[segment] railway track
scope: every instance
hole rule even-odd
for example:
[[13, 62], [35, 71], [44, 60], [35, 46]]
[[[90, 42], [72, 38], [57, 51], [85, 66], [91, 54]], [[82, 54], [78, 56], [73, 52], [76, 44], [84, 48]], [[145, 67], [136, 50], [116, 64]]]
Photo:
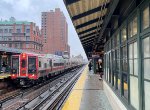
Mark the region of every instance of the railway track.
[[[55, 89], [60, 87], [59, 86], [65, 81], [67, 81], [68, 78], [71, 78], [72, 75], [76, 73], [74, 72], [78, 70], [73, 70], [75, 71], [71, 71], [71, 72], [64, 75], [60, 77], [59, 75], [60, 78], [56, 77], [53, 80], [49, 81], [48, 81], [42, 84], [40, 84], [29, 89], [23, 90], [24, 91], [19, 91], [17, 95], [16, 96], [12, 98], [13, 94], [10, 98], [6, 98], [8, 99], [4, 101], [1, 101], [1, 108], [4, 110], [11, 110], [18, 109], [31, 108], [29, 107], [33, 108], [37, 106], [38, 105], [37, 103], [35, 104], [33, 103], [35, 100], [40, 99], [39, 102], [40, 104], [43, 99], [44, 95], [44, 94], [49, 93], [46, 91], [50, 91], [49, 94], [50, 94], [55, 91], [60, 91]], [[32, 105], [34, 106], [31, 106]]]

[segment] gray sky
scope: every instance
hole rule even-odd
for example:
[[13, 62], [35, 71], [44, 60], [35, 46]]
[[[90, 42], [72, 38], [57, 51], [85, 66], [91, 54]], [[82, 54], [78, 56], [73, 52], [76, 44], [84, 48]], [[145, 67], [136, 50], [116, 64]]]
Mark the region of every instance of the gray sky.
[[64, 4], [63, 0], [0, 0], [0, 19], [1, 17], [4, 21], [5, 19], [7, 20], [12, 16], [16, 18], [18, 20], [25, 20], [35, 22], [39, 27], [41, 24], [41, 12], [44, 11], [54, 10], [54, 9], [59, 7], [63, 12], [67, 20], [68, 26], [69, 46], [70, 44], [71, 50], [71, 55], [77, 55], [81, 54], [85, 59], [86, 57], [85, 53], [81, 45], [80, 41], [76, 32], [73, 25], [68, 13]]

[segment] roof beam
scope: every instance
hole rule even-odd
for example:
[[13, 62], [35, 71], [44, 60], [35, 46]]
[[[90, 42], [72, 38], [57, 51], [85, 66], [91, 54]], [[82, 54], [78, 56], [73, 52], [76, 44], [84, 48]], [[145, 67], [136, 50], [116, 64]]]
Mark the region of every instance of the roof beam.
[[95, 33], [97, 32], [93, 32], [91, 33], [81, 37], [78, 37], [81, 39], [89, 36], [97, 34]]
[[94, 40], [94, 38], [90, 38], [92, 39], [88, 39], [80, 42], [82, 42], [82, 43]]
[[102, 37], [105, 30], [114, 12], [119, 2], [119, 0], [113, 0], [109, 6], [109, 11], [105, 19], [104, 20], [103, 25], [101, 29], [100, 34], [97, 41], [100, 41], [101, 37]]
[[82, 44], [87, 43], [95, 40], [93, 39], [92, 39], [82, 42]]
[[97, 30], [97, 26], [96, 26], [94, 27], [93, 27], [84, 31], [78, 33], [78, 35], [84, 34], [84, 33], [95, 30], [96, 28]]
[[91, 36], [83, 39], [80, 39], [81, 41], [86, 40], [93, 38], [95, 38], [95, 36]]
[[69, 5], [76, 2], [81, 1], [79, 0], [64, 0], [65, 4], [68, 5]]
[[[102, 5], [100, 6], [85, 12], [78, 15], [73, 16], [72, 19], [72, 20], [76, 20], [89, 15], [96, 12], [101, 11], [103, 10], [99, 10], [104, 6]], [[108, 3], [107, 6], [108, 8]]]
[[83, 44], [83, 47], [88, 46], [93, 44], [95, 42], [91, 42], [89, 43]]
[[91, 20], [82, 24], [75, 26], [77, 30], [78, 29], [81, 28], [94, 23], [97, 22], [98, 22], [99, 16], [98, 18]]

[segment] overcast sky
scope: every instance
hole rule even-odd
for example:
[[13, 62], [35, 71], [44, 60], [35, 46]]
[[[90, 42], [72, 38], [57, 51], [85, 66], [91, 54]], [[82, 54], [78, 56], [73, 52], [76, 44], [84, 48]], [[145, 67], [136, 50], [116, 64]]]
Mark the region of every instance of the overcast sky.
[[16, 20], [25, 20], [34, 22], [39, 26], [41, 26], [41, 12], [44, 11], [54, 10], [56, 8], [60, 8], [63, 12], [66, 18], [68, 25], [68, 29], [69, 44], [71, 47], [71, 55], [77, 55], [82, 54], [82, 55], [85, 59], [86, 57], [85, 53], [81, 45], [80, 41], [76, 32], [73, 25], [68, 13], [64, 4], [63, 0], [0, 0], [0, 18], [3, 20], [7, 20], [12, 16], [16, 18]]

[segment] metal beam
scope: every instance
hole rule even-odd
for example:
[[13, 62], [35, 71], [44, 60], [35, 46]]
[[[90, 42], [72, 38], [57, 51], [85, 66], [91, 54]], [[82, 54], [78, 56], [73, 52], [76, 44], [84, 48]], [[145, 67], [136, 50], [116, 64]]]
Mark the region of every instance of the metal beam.
[[108, 24], [110, 20], [112, 15], [113, 15], [113, 13], [115, 10], [119, 2], [119, 0], [113, 0], [109, 6], [108, 10], [109, 8], [109, 11], [105, 19], [104, 20], [103, 25], [101, 29], [100, 34], [97, 41], [100, 41], [101, 37], [102, 37], [106, 27], [107, 27]]
[[82, 41], [95, 38], [95, 36], [91, 36], [89, 37], [88, 37], [84, 39], [79, 39]]
[[78, 37], [81, 39], [86, 37], [91, 36], [96, 34], [96, 32], [93, 32], [91, 33], [81, 37]]
[[78, 29], [81, 28], [94, 23], [97, 22], [98, 22], [99, 16], [98, 18], [91, 20], [82, 24], [75, 26], [77, 30]]
[[90, 45], [92, 44], [92, 46], [94, 42], [92, 42], [94, 41], [82, 44], [83, 46], [91, 44]]
[[89, 39], [86, 40], [80, 42], [84, 43], [87, 42], [92, 41], [95, 39], [93, 38]]
[[[99, 10], [104, 6], [102, 5], [100, 6], [95, 8], [87, 11], [78, 15], [72, 17], [72, 20], [76, 20], [89, 15], [99, 11], [103, 11], [104, 10]], [[107, 6], [105, 7], [108, 7], [108, 3]]]
[[82, 42], [82, 44], [87, 43], [95, 40], [93, 39], [92, 39]]
[[81, 1], [79, 0], [64, 0], [64, 3], [67, 5], [69, 5], [76, 2]]
[[84, 31], [78, 33], [78, 35], [80, 35], [86, 33], [90, 31], [96, 30], [97, 28], [97, 26], [96, 26], [94, 27], [93, 27]]

